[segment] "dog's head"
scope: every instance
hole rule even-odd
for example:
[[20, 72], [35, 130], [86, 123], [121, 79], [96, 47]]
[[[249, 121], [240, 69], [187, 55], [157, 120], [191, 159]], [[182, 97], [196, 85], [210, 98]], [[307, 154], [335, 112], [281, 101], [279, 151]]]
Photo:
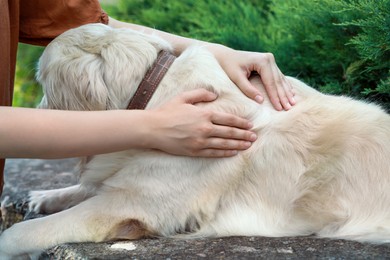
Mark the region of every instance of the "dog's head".
[[125, 108], [147, 70], [155, 60], [160, 50], [171, 50], [169, 44], [158, 37], [147, 35], [128, 29], [116, 29], [100, 24], [89, 24], [67, 31], [56, 38], [47, 47], [39, 60], [37, 78], [43, 87], [44, 95], [39, 107], [43, 108], [73, 110], [101, 110]]

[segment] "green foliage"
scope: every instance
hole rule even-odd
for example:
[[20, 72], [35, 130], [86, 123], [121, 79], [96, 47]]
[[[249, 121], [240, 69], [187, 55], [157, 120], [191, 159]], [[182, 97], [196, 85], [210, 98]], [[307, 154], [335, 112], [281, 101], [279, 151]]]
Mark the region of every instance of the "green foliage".
[[241, 49], [259, 51], [263, 45], [261, 36], [266, 25], [267, 17], [266, 7], [269, 5], [269, 1], [262, 1], [261, 5], [257, 5], [252, 1], [204, 1], [198, 6], [197, 15], [190, 18], [197, 25], [191, 33], [196, 37], [203, 40], [220, 43], [237, 49]]
[[389, 107], [390, 95], [390, 10], [390, 0], [379, 0], [375, 1], [365, 0], [315, 0], [311, 1], [301, 0], [274, 0], [271, 8], [273, 15], [268, 26], [268, 37], [267, 48], [275, 54], [279, 65], [284, 73], [300, 77], [322, 91], [330, 93], [351, 95], [360, 98], [368, 98], [386, 103]]
[[35, 79], [35, 68], [38, 60], [43, 50], [43, 47], [31, 46], [32, 45], [19, 44], [18, 51], [16, 71], [15, 84], [14, 89], [13, 106], [22, 107], [36, 107], [40, 101], [42, 96], [42, 92], [41, 88]]
[[[390, 107], [390, 0], [243, 0], [180, 0], [117, 0], [111, 5], [105, 5], [104, 8], [109, 15], [119, 20], [140, 24], [179, 35], [223, 44], [238, 49], [274, 53], [278, 64], [285, 74], [299, 77], [311, 85], [324, 92], [335, 94], [342, 94], [379, 101]], [[41, 50], [22, 46], [19, 52], [18, 61], [17, 86], [15, 96], [17, 105], [35, 105], [38, 99], [27, 97], [36, 95], [37, 86], [33, 84], [34, 66]], [[21, 92], [28, 94], [21, 96]]]
[[176, 1], [144, 0], [132, 1], [120, 0], [114, 5], [109, 5], [104, 7], [107, 12], [118, 20], [127, 21], [144, 25], [172, 33], [193, 38], [214, 42], [219, 42], [237, 49], [254, 50], [260, 51], [262, 45], [261, 40], [262, 31], [266, 25], [266, 18], [269, 12], [270, 0], [255, 1], [225, 0], [200, 0], [196, 1], [188, 0]]
[[191, 12], [195, 2], [190, 0], [176, 1], [150, 0], [138, 0], [128, 1], [118, 0], [115, 5], [108, 5], [104, 7], [105, 11], [118, 20], [141, 24], [150, 27], [171, 32], [177, 34], [179, 33], [184, 34], [189, 31], [193, 26], [187, 18], [187, 14]]

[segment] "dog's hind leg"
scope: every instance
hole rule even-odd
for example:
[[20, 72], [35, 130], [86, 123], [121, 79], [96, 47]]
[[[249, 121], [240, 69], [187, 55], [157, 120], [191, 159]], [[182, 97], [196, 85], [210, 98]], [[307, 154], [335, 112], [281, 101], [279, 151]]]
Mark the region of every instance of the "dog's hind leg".
[[110, 199], [105, 198], [98, 195], [87, 200], [73, 207], [55, 214], [44, 217], [21, 222], [14, 225], [3, 233], [0, 237], [0, 260], [7, 257], [11, 258], [25, 255], [44, 250], [59, 244], [81, 242], [97, 242], [113, 240], [121, 238], [132, 239], [137, 239], [147, 235], [148, 231], [145, 224], [140, 221], [131, 214], [131, 201], [123, 200], [120, 202], [114, 202]]
[[38, 213], [47, 213], [49, 214], [58, 212], [74, 206], [78, 204], [88, 198], [95, 195], [93, 189], [89, 189], [79, 184], [72, 186], [68, 187], [59, 189], [47, 190], [31, 191], [29, 194], [29, 210]]

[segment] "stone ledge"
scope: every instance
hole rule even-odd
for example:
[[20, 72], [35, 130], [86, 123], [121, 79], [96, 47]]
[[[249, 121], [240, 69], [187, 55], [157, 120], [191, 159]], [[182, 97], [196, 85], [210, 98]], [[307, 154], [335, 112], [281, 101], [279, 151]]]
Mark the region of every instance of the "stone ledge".
[[[125, 241], [106, 243], [92, 243], [66, 244], [54, 247], [41, 256], [40, 259], [73, 259], [77, 260], [86, 259], [208, 259], [374, 259], [390, 259], [390, 244], [376, 245], [340, 240], [321, 239], [310, 237], [269, 238], [261, 237], [227, 237], [229, 238], [181, 240], [163, 238], [159, 239], [146, 239], [134, 241]], [[17, 160], [7, 160], [5, 175], [6, 184], [4, 188], [3, 197], [8, 196], [11, 203], [10, 210], [16, 216], [12, 219], [19, 220], [24, 212], [23, 202], [29, 190], [61, 188], [77, 183], [77, 177], [73, 170], [77, 160], [73, 159], [61, 160], [31, 160], [25, 159]]]
[[390, 246], [376, 246], [341, 240], [318, 239], [307, 237], [279, 238], [251, 237], [227, 237], [229, 238], [185, 240], [174, 240], [165, 238], [161, 239], [147, 239], [131, 242], [127, 241], [117, 242], [118, 243], [127, 243], [130, 249], [113, 249], [110, 247], [116, 243], [107, 243], [97, 244], [92, 243], [72, 244], [62, 245], [49, 250], [49, 256], [58, 259], [131, 259], [240, 259], [364, 259], [368, 258], [383, 259], [390, 258]]

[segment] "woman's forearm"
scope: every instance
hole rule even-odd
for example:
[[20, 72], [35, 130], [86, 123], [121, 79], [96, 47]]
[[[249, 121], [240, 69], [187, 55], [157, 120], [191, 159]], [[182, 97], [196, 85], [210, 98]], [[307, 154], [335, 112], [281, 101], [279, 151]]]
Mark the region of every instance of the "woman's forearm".
[[82, 156], [96, 154], [105, 153], [127, 149], [131, 147], [137, 148], [142, 146], [144, 142], [142, 134], [143, 129], [143, 115], [146, 111], [133, 111], [129, 114], [124, 111], [107, 111], [91, 112], [69, 111], [16, 108], [0, 107], [0, 157], [5, 158], [58, 158]]

